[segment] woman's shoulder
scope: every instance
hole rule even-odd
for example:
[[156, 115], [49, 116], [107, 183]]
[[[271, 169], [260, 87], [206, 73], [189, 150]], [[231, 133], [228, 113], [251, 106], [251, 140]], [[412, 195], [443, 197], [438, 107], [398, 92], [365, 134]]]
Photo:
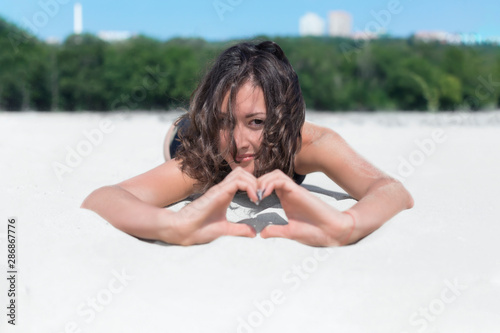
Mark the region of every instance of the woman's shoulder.
[[329, 128], [309, 122], [305, 122], [301, 132], [302, 138], [301, 149], [297, 154], [295, 160], [295, 171], [300, 174], [306, 174], [317, 171], [315, 165], [319, 157], [320, 159], [324, 151], [327, 146], [331, 149], [331, 147], [335, 147], [342, 139], [335, 131]]
[[195, 180], [182, 171], [180, 160], [175, 159], [167, 161], [152, 169], [134, 177], [117, 184], [131, 193], [143, 201], [150, 203], [159, 207], [164, 207], [181, 200], [194, 193], [195, 189]]
[[302, 148], [306, 147], [323, 139], [326, 137], [331, 138], [339, 135], [335, 131], [329, 128], [322, 126], [306, 121], [303, 126], [301, 131], [302, 139]]

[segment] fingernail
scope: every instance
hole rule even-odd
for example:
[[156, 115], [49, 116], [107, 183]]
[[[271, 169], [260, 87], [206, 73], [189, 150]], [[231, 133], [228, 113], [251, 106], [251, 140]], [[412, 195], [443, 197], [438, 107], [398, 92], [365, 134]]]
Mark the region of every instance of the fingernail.
[[266, 189], [261, 190], [263, 189], [259, 189], [258, 191], [257, 189], [257, 195], [259, 203], [262, 199], [263, 194], [265, 190]]

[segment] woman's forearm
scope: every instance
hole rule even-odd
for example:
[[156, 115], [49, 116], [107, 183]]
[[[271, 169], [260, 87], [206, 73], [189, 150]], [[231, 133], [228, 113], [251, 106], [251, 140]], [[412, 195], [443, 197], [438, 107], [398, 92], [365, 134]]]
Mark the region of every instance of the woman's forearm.
[[140, 238], [160, 240], [165, 240], [170, 232], [172, 223], [169, 223], [169, 217], [173, 218], [174, 212], [158, 207], [153, 206], [142, 201], [126, 190], [116, 185], [102, 187], [92, 192], [82, 203], [81, 207], [94, 211], [114, 226], [119, 229], [129, 234]]
[[355, 220], [356, 225], [350, 238], [349, 242], [352, 243], [366, 236], [378, 228], [387, 221], [401, 211], [413, 207], [413, 199], [409, 193], [399, 181], [393, 180], [382, 180], [378, 185], [376, 184], [361, 200], [348, 210], [352, 215]]

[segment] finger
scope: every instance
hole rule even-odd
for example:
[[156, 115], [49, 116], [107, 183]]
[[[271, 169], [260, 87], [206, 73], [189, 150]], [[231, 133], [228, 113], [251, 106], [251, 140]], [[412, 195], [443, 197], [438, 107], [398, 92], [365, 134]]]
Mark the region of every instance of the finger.
[[255, 203], [259, 201], [259, 198], [257, 192], [257, 186], [255, 182], [250, 182], [243, 180], [238, 180], [237, 183], [238, 187], [237, 190], [245, 191], [250, 200]]
[[251, 173], [250, 173], [239, 166], [232, 170], [228, 176], [229, 177], [239, 177], [243, 176], [253, 180], [257, 180], [257, 178]]
[[288, 189], [288, 180], [283, 178], [279, 178], [281, 179], [270, 179], [267, 181], [260, 183], [258, 187], [262, 190], [261, 197], [264, 198], [272, 194], [274, 190]]
[[[257, 178], [252, 174], [247, 171], [246, 171], [240, 167], [238, 167], [232, 171], [228, 177], [226, 177], [227, 182], [232, 183], [235, 181], [240, 180], [252, 185], [252, 189], [248, 191], [252, 192], [256, 192], [257, 182]], [[249, 189], [239, 188], [237, 189], [242, 190], [247, 190]]]
[[256, 181], [252, 181], [252, 180], [245, 177], [236, 177], [230, 181], [223, 183], [221, 183], [222, 191], [229, 193], [232, 196], [234, 196], [238, 190], [247, 192], [247, 194], [252, 201], [255, 202], [258, 200], [257, 193], [257, 188]]
[[265, 190], [262, 195], [265, 196], [270, 195], [273, 191], [277, 189], [288, 188], [291, 186], [296, 185], [294, 181], [280, 170], [274, 170], [273, 172], [266, 174], [262, 176], [257, 179], [258, 189]]
[[256, 236], [256, 232], [254, 228], [251, 226], [244, 223], [237, 223], [227, 222], [226, 224], [226, 228], [224, 234], [224, 235], [231, 236], [250, 237], [252, 238]]
[[286, 225], [269, 225], [264, 228], [260, 233], [261, 237], [265, 239], [274, 237], [278, 237], [292, 239], [291, 234], [290, 225], [288, 224]]
[[265, 187], [261, 185], [267, 184], [270, 181], [278, 179], [282, 177], [283, 176], [287, 176], [280, 170], [275, 170], [273, 171], [265, 174], [261, 176], [257, 179], [257, 182], [259, 186], [259, 188], [263, 188]]

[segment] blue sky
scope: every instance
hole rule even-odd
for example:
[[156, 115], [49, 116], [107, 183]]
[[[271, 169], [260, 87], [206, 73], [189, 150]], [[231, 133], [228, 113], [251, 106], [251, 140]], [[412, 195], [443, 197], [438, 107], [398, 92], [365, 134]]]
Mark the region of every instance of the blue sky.
[[[300, 17], [308, 12], [313, 12], [326, 19], [329, 10], [345, 10], [353, 15], [355, 30], [363, 31], [368, 23], [376, 20], [374, 14], [387, 9], [391, 1], [399, 2], [400, 13], [391, 15], [387, 25], [387, 31], [394, 36], [406, 36], [418, 30], [440, 30], [463, 33], [477, 33], [485, 37], [500, 36], [500, 27], [497, 17], [500, 12], [500, 0], [477, 0], [473, 1], [455, 0], [370, 0], [363, 1], [343, 0], [296, 0], [282, 1], [260, 0], [145, 0], [139, 1], [79, 0], [83, 7], [84, 32], [96, 33], [101, 30], [122, 30], [138, 33], [165, 40], [175, 36], [188, 37], [196, 36], [211, 40], [251, 37], [260, 34], [287, 36], [298, 35], [298, 22]], [[74, 0], [1, 0], [0, 16], [23, 27], [31, 26], [36, 28], [36, 35], [41, 38], [56, 37], [62, 40], [73, 32], [73, 8]], [[226, 8], [217, 12], [214, 3], [219, 4], [219, 8]]]

